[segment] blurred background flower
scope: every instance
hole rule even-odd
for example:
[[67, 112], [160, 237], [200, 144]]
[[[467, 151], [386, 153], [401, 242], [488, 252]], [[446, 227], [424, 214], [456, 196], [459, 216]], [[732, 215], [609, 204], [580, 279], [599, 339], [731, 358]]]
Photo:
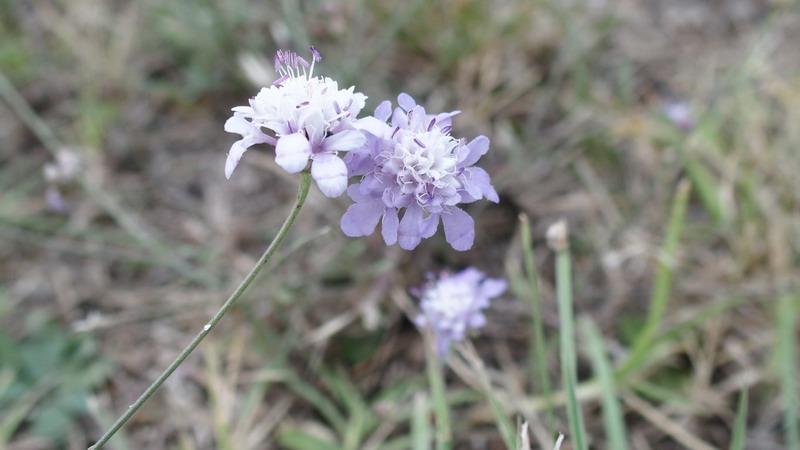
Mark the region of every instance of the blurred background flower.
[[483, 310], [490, 306], [491, 299], [500, 295], [506, 290], [507, 284], [503, 279], [488, 278], [483, 272], [471, 267], [454, 274], [443, 272], [437, 279], [431, 275], [428, 284], [416, 290], [416, 294], [420, 299], [420, 313], [413, 321], [419, 328], [427, 328], [435, 338], [438, 357], [443, 360], [451, 344], [465, 340], [468, 332], [482, 328], [487, 323]]

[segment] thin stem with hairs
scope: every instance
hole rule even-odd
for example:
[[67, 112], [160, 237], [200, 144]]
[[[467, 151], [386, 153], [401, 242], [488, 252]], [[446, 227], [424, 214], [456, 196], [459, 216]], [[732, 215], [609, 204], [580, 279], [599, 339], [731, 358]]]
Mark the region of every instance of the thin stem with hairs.
[[304, 203], [308, 193], [311, 181], [310, 171], [306, 170], [301, 173], [301, 180], [296, 200], [288, 216], [273, 240], [246, 277], [213, 317], [203, 328], [190, 343], [162, 373], [93, 446], [89, 447], [89, 450], [100, 450], [118, 431], [140, 408], [185, 360], [203, 340], [232, 307], [250, 285], [263, 267], [272, 257], [290, 230]]

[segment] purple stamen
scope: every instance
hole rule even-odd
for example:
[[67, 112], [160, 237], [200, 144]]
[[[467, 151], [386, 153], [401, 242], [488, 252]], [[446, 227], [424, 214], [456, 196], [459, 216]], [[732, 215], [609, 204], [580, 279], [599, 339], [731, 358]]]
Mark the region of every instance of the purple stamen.
[[441, 130], [443, 134], [446, 134], [450, 132], [452, 128], [452, 126], [447, 126], [443, 127], [442, 130]]
[[397, 126], [395, 126], [393, 131], [391, 135], [391, 138], [395, 138], [394, 137], [399, 130], [400, 128]]
[[434, 117], [430, 122], [427, 128], [427, 131], [431, 131], [431, 130], [435, 124], [436, 120]]
[[416, 144], [422, 148], [426, 148], [426, 147], [419, 139], [415, 138], [413, 139]]
[[297, 59], [300, 65], [307, 69], [310, 67], [310, 64], [301, 57], [298, 56]]
[[309, 101], [306, 101], [302, 102], [297, 105], [296, 104], [296, 109], [300, 109], [302, 107], [309, 105], [310, 103]]
[[321, 61], [321, 55], [316, 49], [314, 46], [310, 46], [310, 51], [313, 57], [313, 59], [316, 63], [317, 62]]
[[273, 86], [281, 84], [283, 82], [289, 78], [289, 74], [285, 74], [283, 75], [272, 83]]
[[341, 109], [339, 105], [338, 106], [338, 102], [334, 101], [333, 104], [333, 106], [337, 115], [341, 114]]

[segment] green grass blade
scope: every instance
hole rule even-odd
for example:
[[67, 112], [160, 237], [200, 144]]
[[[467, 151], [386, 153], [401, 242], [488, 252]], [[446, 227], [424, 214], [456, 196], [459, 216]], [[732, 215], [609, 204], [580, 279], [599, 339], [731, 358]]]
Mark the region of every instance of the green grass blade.
[[320, 376], [325, 386], [334, 396], [347, 412], [347, 419], [345, 428], [342, 432], [342, 448], [347, 449], [359, 448], [361, 441], [365, 436], [372, 425], [369, 419], [372, 415], [366, 401], [353, 383], [343, 368], [339, 367], [335, 370], [322, 370]]
[[797, 410], [800, 405], [798, 397], [797, 368], [798, 364], [796, 343], [794, 337], [796, 332], [798, 311], [796, 303], [796, 296], [787, 294], [781, 297], [778, 302], [777, 327], [778, 338], [777, 353], [781, 382], [781, 397], [783, 401], [783, 413], [786, 448], [795, 449], [800, 449], [800, 415]]
[[547, 424], [549, 430], [555, 430], [555, 413], [552, 398], [552, 389], [548, 372], [548, 366], [541, 309], [541, 300], [539, 295], [538, 282], [534, 257], [530, 225], [528, 217], [522, 213], [519, 218], [521, 225], [521, 234], [524, 262], [530, 293], [531, 312], [533, 327], [531, 338], [531, 360], [535, 367], [531, 367], [531, 374], [538, 379], [538, 383], [547, 404]]
[[594, 372], [600, 383], [602, 394], [602, 409], [604, 426], [608, 440], [607, 446], [616, 450], [627, 450], [627, 433], [623, 414], [617, 398], [616, 386], [611, 365], [606, 357], [601, 334], [593, 321], [586, 319], [582, 323]]
[[309, 432], [299, 429], [291, 428], [277, 433], [277, 440], [281, 448], [293, 450], [342, 450], [339, 446], [334, 443], [329, 442], [318, 436], [313, 435]]
[[729, 221], [725, 214], [719, 198], [719, 189], [717, 181], [711, 173], [702, 162], [692, 159], [687, 159], [684, 166], [687, 173], [693, 184], [696, 188], [699, 198], [709, 214], [718, 226], [725, 226]]
[[568, 234], [565, 222], [559, 222], [550, 227], [548, 231], [548, 238], [550, 245], [556, 252], [556, 280], [560, 327], [559, 332], [562, 379], [567, 396], [567, 412], [570, 431], [573, 448], [580, 450], [587, 450], [585, 429], [579, 403], [576, 395], [577, 375], [577, 359], [575, 341], [572, 287], [571, 276], [571, 261], [568, 242]]
[[495, 394], [490, 378], [481, 359], [476, 350], [470, 343], [465, 343], [456, 347], [463, 359], [467, 362], [469, 367], [477, 376], [481, 384], [481, 389], [485, 399], [489, 405], [491, 412], [505, 445], [509, 449], [517, 449], [517, 438], [516, 427], [509, 418], [505, 410]]
[[295, 374], [291, 373], [287, 373], [285, 384], [289, 389], [312, 405], [338, 433], [343, 434], [347, 427], [346, 421], [335, 405], [321, 392], [303, 381]]
[[659, 264], [654, 283], [649, 311], [643, 328], [635, 340], [630, 356], [618, 372], [618, 376], [621, 380], [630, 372], [640, 367], [651, 350], [658, 330], [662, 322], [669, 302], [673, 271], [673, 264], [684, 222], [690, 189], [690, 182], [683, 180], [678, 186], [671, 210], [664, 243], [661, 254], [662, 259]]
[[449, 413], [449, 407], [446, 396], [446, 388], [444, 378], [444, 365], [437, 358], [432, 336], [428, 334], [425, 339], [427, 372], [436, 418], [436, 438], [438, 450], [449, 450], [452, 446], [452, 440]]
[[747, 389], [743, 388], [740, 394], [738, 404], [736, 417], [730, 449], [733, 450], [744, 450], [746, 425], [747, 423], [747, 416], [748, 402]]
[[411, 419], [411, 439], [412, 443], [411, 448], [414, 450], [430, 450], [433, 433], [429, 419], [430, 405], [428, 398], [424, 394], [420, 393], [413, 399], [413, 413]]

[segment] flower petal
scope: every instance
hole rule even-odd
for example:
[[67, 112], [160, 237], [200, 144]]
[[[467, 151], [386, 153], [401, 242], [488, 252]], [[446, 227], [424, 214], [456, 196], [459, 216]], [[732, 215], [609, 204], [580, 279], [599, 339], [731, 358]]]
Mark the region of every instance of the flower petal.
[[322, 144], [322, 151], [328, 152], [335, 151], [348, 151], [360, 149], [365, 144], [366, 140], [365, 136], [361, 132], [353, 130], [347, 130], [332, 135], [325, 138]]
[[485, 136], [481, 135], [474, 139], [467, 145], [470, 151], [469, 152], [465, 159], [458, 163], [458, 167], [465, 167], [474, 164], [485, 154], [486, 154], [489, 148], [489, 139]]
[[386, 101], [381, 102], [375, 110], [374, 117], [380, 121], [385, 122], [390, 117], [392, 112], [391, 103], [389, 100], [384, 100]]
[[375, 166], [375, 162], [373, 158], [371, 158], [369, 152], [365, 150], [356, 150], [347, 152], [343, 159], [348, 170], [348, 177], [352, 177], [362, 175], [364, 175], [373, 170]]
[[444, 228], [446, 240], [455, 250], [462, 251], [468, 250], [473, 246], [475, 234], [474, 227], [474, 220], [466, 212], [459, 208], [453, 206], [448, 213], [442, 215], [442, 220]]
[[430, 120], [428, 119], [424, 108], [420, 106], [415, 106], [408, 112], [409, 123], [408, 125], [409, 129], [419, 132], [425, 131]]
[[356, 203], [369, 201], [369, 199], [360, 192], [360, 183], [356, 183], [349, 186], [346, 191], [349, 197]]
[[326, 122], [321, 110], [317, 108], [310, 108], [302, 110], [298, 118], [298, 126], [306, 131], [310, 143], [312, 148], [316, 148], [322, 144], [327, 131], [326, 126]]
[[470, 315], [466, 318], [467, 320], [466, 324], [468, 328], [473, 329], [477, 329], [481, 328], [485, 325], [487, 321], [485, 315], [482, 313], [478, 312]]
[[431, 214], [428, 218], [423, 219], [422, 224], [420, 230], [422, 238], [428, 238], [434, 235], [438, 228], [439, 222], [440, 214]]
[[463, 186], [467, 193], [476, 200], [485, 197], [489, 200], [495, 203], [499, 203], [499, 198], [497, 193], [491, 184], [489, 175], [482, 168], [476, 167], [469, 167], [464, 170], [462, 177]]
[[353, 125], [356, 129], [368, 132], [378, 137], [383, 137], [390, 133], [391, 128], [384, 122], [375, 117], [367, 116], [353, 122]]
[[402, 93], [398, 95], [398, 103], [400, 107], [407, 111], [409, 111], [415, 107], [417, 102], [413, 99], [410, 95], [406, 93]]
[[507, 290], [507, 281], [500, 279], [488, 278], [480, 285], [479, 292], [481, 297], [491, 298], [496, 297], [500, 295]]
[[250, 133], [250, 131], [253, 127], [253, 124], [244, 117], [240, 115], [234, 115], [227, 120], [224, 125], [224, 130], [227, 132], [240, 134], [240, 135], [244, 136]]
[[345, 235], [352, 237], [358, 237], [370, 235], [374, 231], [381, 216], [384, 212], [385, 206], [380, 202], [366, 202], [364, 203], [356, 203], [350, 206], [342, 217], [340, 224], [341, 228]]
[[422, 225], [423, 217], [423, 213], [422, 208], [416, 205], [410, 206], [412, 207], [407, 208], [403, 217], [400, 221], [398, 229], [398, 242], [401, 248], [408, 250], [412, 250], [418, 246], [421, 240], [421, 236], [420, 229]]
[[391, 120], [392, 127], [408, 128], [408, 120], [407, 113], [401, 108], [399, 107], [394, 109]]
[[231, 175], [234, 170], [238, 165], [243, 155], [247, 150], [249, 146], [245, 146], [245, 140], [243, 139], [235, 142], [232, 146], [227, 156], [224, 170], [225, 172], [226, 179], [230, 179]]
[[315, 155], [311, 166], [311, 174], [318, 186], [325, 196], [332, 198], [338, 197], [344, 193], [347, 188], [347, 168], [344, 162], [333, 153], [325, 153]]
[[398, 234], [398, 226], [399, 222], [396, 208], [386, 208], [382, 223], [382, 235], [387, 246], [393, 245], [397, 242]]
[[455, 111], [440, 113], [435, 116], [436, 121], [436, 125], [440, 128], [448, 127], [452, 125], [452, 117], [460, 113], [462, 111], [456, 110]]
[[283, 136], [279, 138], [276, 144], [276, 163], [290, 173], [297, 173], [303, 170], [307, 166], [309, 158], [311, 155], [311, 145], [302, 132], [292, 134]]

